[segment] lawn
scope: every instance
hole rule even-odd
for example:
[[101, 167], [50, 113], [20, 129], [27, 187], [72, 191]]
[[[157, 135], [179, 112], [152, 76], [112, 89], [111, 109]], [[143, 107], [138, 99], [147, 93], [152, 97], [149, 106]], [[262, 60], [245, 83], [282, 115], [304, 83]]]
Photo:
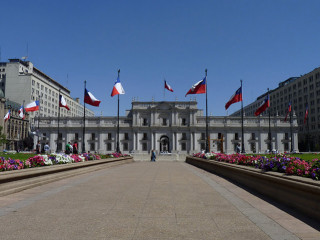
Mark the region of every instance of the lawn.
[[0, 152], [0, 157], [4, 157], [6, 159], [10, 158], [13, 159], [26, 160], [31, 157], [35, 156], [37, 154], [31, 153], [8, 153]]

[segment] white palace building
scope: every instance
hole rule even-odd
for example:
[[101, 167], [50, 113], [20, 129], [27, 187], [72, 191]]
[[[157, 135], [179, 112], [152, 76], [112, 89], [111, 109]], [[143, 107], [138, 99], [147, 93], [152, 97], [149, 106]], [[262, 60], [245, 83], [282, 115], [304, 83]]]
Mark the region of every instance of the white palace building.
[[[131, 109], [126, 111], [126, 116], [120, 116], [119, 145], [121, 153], [129, 153], [148, 157], [153, 148], [157, 154], [182, 155], [195, 153], [205, 149], [206, 141], [206, 119], [202, 110], [197, 108], [197, 101], [172, 101], [152, 102], [133, 101]], [[53, 151], [57, 148], [57, 143], [61, 144], [59, 149], [64, 149], [67, 142], [78, 142], [80, 153], [83, 140], [83, 117], [61, 117], [59, 123], [59, 142], [58, 138], [58, 118], [48, 117], [42, 117], [39, 124], [40, 140], [43, 145], [47, 141]], [[242, 131], [241, 126], [241, 117], [221, 116], [208, 116], [209, 142], [210, 151], [230, 153], [235, 153], [237, 144], [241, 144]], [[85, 117], [85, 150], [102, 154], [114, 152], [116, 148], [117, 138], [117, 117]], [[269, 117], [244, 117], [244, 145], [246, 153], [264, 153], [270, 148], [269, 139]], [[297, 119], [293, 117], [292, 126], [287, 122], [283, 122], [283, 117], [273, 116], [270, 121], [271, 137], [271, 149], [275, 149], [280, 152], [291, 151], [291, 134], [293, 139], [293, 149], [298, 152], [298, 143], [297, 134], [298, 130]]]

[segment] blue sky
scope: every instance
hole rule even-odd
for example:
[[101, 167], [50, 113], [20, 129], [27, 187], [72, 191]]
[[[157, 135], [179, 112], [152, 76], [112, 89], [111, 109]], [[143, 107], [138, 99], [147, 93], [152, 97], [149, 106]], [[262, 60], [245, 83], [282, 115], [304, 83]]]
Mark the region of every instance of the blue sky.
[[199, 108], [205, 109], [205, 94], [184, 96], [190, 87], [204, 77], [205, 69], [208, 68], [208, 112], [215, 116], [224, 116], [240, 109], [240, 103], [231, 105], [227, 114], [223, 107], [240, 85], [240, 79], [243, 79], [243, 91], [244, 105], [249, 104], [268, 89], [276, 88], [280, 82], [290, 77], [303, 75], [320, 66], [319, 58], [320, 48], [320, 1], [316, 0], [228, 0], [210, 1], [168, 0], [155, 1], [151, 0], [75, 1], [14, 0], [1, 2], [0, 28], [1, 32], [0, 44], [1, 50], [1, 60], [5, 61], [10, 58], [20, 58], [26, 55], [28, 46], [29, 59], [39, 69], [71, 90], [71, 96], [83, 98], [84, 79], [87, 81], [87, 88], [98, 99], [102, 101], [99, 108], [89, 107], [98, 115], [117, 115], [117, 98], [110, 96], [117, 74], [117, 70], [121, 69], [120, 79], [127, 94], [120, 96], [120, 115], [124, 115], [126, 109], [130, 109], [132, 98], [138, 97], [140, 101], [164, 101], [163, 80], [166, 79], [175, 92], [166, 91], [165, 100], [188, 101], [196, 97]]

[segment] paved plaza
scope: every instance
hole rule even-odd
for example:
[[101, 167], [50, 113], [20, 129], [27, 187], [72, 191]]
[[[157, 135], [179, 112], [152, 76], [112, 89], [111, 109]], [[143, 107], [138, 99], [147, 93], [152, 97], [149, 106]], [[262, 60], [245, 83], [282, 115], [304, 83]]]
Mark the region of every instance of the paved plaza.
[[183, 162], [135, 162], [127, 164], [102, 169], [62, 180], [0, 198], [1, 239], [87, 239], [100, 239], [151, 240], [155, 239], [172, 240], [185, 240], [242, 239], [320, 239], [320, 231], [310, 226], [263, 200], [253, 195], [224, 179], [196, 168]]

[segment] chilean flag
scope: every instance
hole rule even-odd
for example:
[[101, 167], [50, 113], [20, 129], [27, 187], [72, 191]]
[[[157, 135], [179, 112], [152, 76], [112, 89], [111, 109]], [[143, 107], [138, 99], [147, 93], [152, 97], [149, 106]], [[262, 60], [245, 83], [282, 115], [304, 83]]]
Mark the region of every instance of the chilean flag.
[[170, 85], [167, 84], [166, 80], [164, 81], [165, 85], [164, 84], [165, 89], [166, 89], [172, 92], [173, 92], [173, 90]]
[[20, 117], [20, 119], [21, 117], [23, 121], [25, 118], [24, 110], [23, 105], [22, 105], [19, 110], [18, 113]]
[[200, 81], [193, 85], [189, 91], [187, 92], [185, 96], [187, 96], [189, 94], [197, 94], [206, 93], [206, 76], [204, 79]]
[[5, 122], [10, 119], [10, 111], [9, 109], [7, 114], [6, 114], [4, 118]]
[[286, 118], [285, 116], [284, 122], [288, 121], [287, 120], [287, 118], [289, 114], [290, 113], [292, 108], [291, 105], [291, 101], [289, 101], [288, 110], [287, 108]]
[[308, 104], [306, 104], [306, 107], [304, 119], [304, 125], [307, 121], [308, 117]]
[[63, 107], [67, 109], [68, 110], [70, 110], [70, 108], [68, 107], [66, 102], [63, 96], [61, 95], [59, 95], [59, 107]]
[[98, 105], [102, 102], [98, 100], [86, 89], [85, 88], [85, 92], [84, 103], [86, 103], [93, 106], [100, 106]]
[[35, 101], [30, 103], [26, 105], [25, 110], [27, 112], [31, 112], [39, 110], [39, 100], [37, 100]]
[[125, 94], [125, 92], [121, 84], [119, 77], [118, 77], [116, 82], [115, 83], [115, 84], [112, 91], [111, 96], [112, 97], [119, 94]]
[[227, 110], [231, 104], [242, 101], [242, 87], [240, 87], [231, 97], [229, 101], [226, 103], [225, 108]]
[[258, 116], [263, 112], [269, 107], [270, 107], [269, 94], [268, 94], [263, 102], [260, 106], [256, 111], [254, 114], [256, 115], [254, 116]]

